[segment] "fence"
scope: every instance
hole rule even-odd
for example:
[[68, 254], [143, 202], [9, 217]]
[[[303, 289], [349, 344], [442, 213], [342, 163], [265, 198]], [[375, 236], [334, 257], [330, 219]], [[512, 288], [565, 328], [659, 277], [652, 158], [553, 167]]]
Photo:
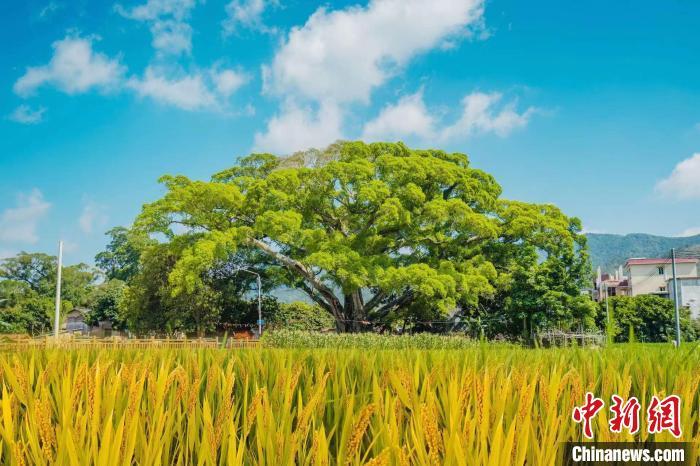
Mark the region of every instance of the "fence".
[[538, 342], [543, 346], [568, 346], [574, 344], [581, 346], [592, 345], [600, 346], [604, 345], [606, 339], [605, 335], [599, 332], [565, 332], [558, 330], [547, 330], [536, 335]]
[[137, 349], [160, 348], [182, 348], [186, 349], [209, 348], [235, 349], [248, 348], [257, 348], [261, 343], [257, 340], [238, 340], [234, 339], [220, 340], [213, 338], [183, 339], [158, 339], [154, 338], [142, 339], [110, 338], [100, 338], [62, 337], [57, 340], [51, 337], [37, 338], [6, 339], [0, 342], [0, 350], [10, 350], [52, 348], [72, 349], [89, 348], [120, 348]]

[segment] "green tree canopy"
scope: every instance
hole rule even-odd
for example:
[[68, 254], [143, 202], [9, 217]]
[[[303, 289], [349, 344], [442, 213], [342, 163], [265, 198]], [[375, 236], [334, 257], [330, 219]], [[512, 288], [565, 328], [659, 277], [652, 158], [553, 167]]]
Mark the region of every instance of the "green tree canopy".
[[551, 205], [538, 205], [502, 199], [501, 189], [492, 176], [470, 166], [467, 155], [436, 150], [413, 150], [400, 143], [342, 142], [321, 151], [312, 150], [282, 159], [269, 154], [254, 154], [241, 160], [237, 165], [213, 176], [210, 182], [191, 180], [183, 176], [164, 176], [161, 180], [168, 190], [164, 197], [144, 208], [135, 225], [140, 232], [161, 234], [170, 241], [184, 241], [188, 244], [167, 277], [175, 295], [192, 293], [206, 283], [207, 273], [213, 265], [244, 249], [266, 256], [267, 267], [286, 284], [305, 291], [311, 299], [335, 317], [338, 330], [356, 330], [362, 322], [387, 320], [403, 309], [433, 307], [443, 315], [459, 304], [476, 306], [482, 298], [493, 296], [507, 257], [527, 246], [552, 256], [576, 255], [581, 224]]
[[[53, 320], [57, 262], [56, 257], [45, 254], [20, 252], [16, 256], [0, 260], [0, 313], [0, 327], [0, 331], [24, 332], [22, 331], [37, 333], [50, 330]], [[69, 311], [76, 306], [89, 306], [93, 287], [99, 277], [98, 272], [84, 263], [63, 267], [61, 295], [63, 300], [62, 313]]]
[[127, 281], [133, 277], [138, 271], [140, 255], [147, 246], [154, 243], [148, 236], [129, 229], [124, 227], [114, 227], [106, 233], [110, 237], [110, 241], [107, 246], [105, 251], [98, 253], [95, 258], [96, 265], [103, 271], [108, 279], [115, 279], [123, 281]]
[[88, 324], [96, 326], [103, 321], [110, 321], [113, 329], [121, 330], [126, 327], [126, 323], [121, 311], [121, 305], [127, 285], [122, 281], [117, 279], [113, 279], [92, 287], [90, 298], [90, 311], [86, 320]]
[[[608, 308], [605, 302], [601, 302], [598, 316], [600, 328], [604, 328], [606, 324], [607, 312], [610, 312], [612, 328], [611, 333], [616, 342], [628, 342], [631, 333], [638, 341], [647, 342], [662, 342], [673, 341], [675, 337], [675, 312], [673, 300], [653, 295], [640, 295], [638, 296], [617, 296], [608, 298]], [[696, 335], [690, 316], [690, 310], [686, 307], [681, 307], [679, 312], [682, 339], [686, 341], [696, 340]]]

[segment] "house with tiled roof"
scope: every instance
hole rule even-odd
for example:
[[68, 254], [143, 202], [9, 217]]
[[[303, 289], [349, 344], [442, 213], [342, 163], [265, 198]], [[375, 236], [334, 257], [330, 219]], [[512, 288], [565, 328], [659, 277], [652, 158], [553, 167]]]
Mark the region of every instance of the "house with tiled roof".
[[[627, 280], [631, 296], [644, 295], [652, 294], [666, 297], [670, 297], [668, 283], [673, 277], [672, 266], [672, 262], [670, 258], [632, 258], [627, 260], [623, 268], [623, 273]], [[676, 278], [683, 278], [698, 277], [698, 259], [690, 258], [676, 258]]]

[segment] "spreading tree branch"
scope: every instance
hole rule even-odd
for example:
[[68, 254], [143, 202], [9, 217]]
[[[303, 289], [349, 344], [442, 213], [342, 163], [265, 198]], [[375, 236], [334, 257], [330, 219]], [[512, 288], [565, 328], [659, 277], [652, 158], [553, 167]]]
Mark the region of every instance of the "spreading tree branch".
[[317, 291], [324, 299], [336, 318], [342, 318], [342, 305], [331, 289], [317, 278], [315, 274], [300, 262], [275, 250], [270, 246], [261, 240], [254, 238], [250, 238], [249, 242], [284, 265], [293, 272], [297, 273], [307, 280], [310, 287]]

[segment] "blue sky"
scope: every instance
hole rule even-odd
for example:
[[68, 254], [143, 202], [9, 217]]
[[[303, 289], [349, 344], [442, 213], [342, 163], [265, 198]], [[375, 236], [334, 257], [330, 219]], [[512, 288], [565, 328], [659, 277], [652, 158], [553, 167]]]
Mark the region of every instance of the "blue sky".
[[0, 257], [22, 250], [54, 252], [59, 237], [67, 242], [66, 262], [90, 261], [105, 244], [104, 232], [113, 225], [129, 225], [143, 205], [163, 193], [156, 181], [161, 174], [176, 173], [204, 179], [254, 150], [283, 154], [339, 139], [403, 140], [415, 147], [435, 147], [468, 153], [474, 165], [495, 174], [507, 197], [534, 202], [550, 202], [581, 218], [587, 231], [681, 235], [700, 231], [700, 39], [697, 31], [700, 3], [687, 1], [531, 2], [500, 0], [376, 0], [372, 2], [320, 2], [293, 0], [124, 0], [120, 1], [4, 1], [0, 7], [0, 96]]

